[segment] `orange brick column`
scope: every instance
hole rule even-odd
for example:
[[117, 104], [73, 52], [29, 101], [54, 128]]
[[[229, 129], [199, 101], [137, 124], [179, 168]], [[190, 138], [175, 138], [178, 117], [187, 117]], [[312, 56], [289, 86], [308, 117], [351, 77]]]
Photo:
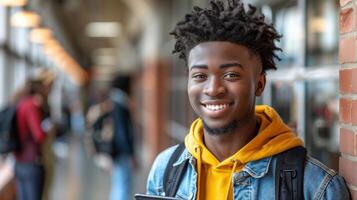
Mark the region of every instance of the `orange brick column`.
[[167, 116], [166, 112], [168, 93], [168, 75], [167, 66], [165, 62], [161, 60], [146, 60], [144, 70], [143, 93], [143, 109], [144, 119], [144, 142], [145, 144], [149, 162], [152, 163], [157, 154], [167, 147], [167, 126], [166, 128], [167, 120]]
[[339, 172], [346, 180], [351, 192], [353, 199], [357, 200], [357, 54], [356, 52], [357, 48], [356, 44], [357, 40], [357, 0], [340, 0], [341, 9], [339, 22], [340, 24], [340, 34], [339, 57], [341, 66], [339, 75], [340, 77], [340, 86], [339, 90], [340, 94], [340, 104], [339, 102], [340, 110], [340, 148], [341, 154], [339, 166]]

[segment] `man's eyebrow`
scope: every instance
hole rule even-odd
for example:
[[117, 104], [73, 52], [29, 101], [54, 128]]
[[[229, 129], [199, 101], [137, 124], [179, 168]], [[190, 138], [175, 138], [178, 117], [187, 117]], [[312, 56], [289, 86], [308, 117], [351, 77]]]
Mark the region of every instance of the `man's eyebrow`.
[[208, 66], [203, 64], [201, 65], [194, 65], [190, 67], [190, 70], [195, 69], [193, 68], [200, 69], [208, 69]]
[[[220, 65], [220, 68], [238, 67], [243, 69], [242, 65], [238, 63], [228, 63]], [[204, 64], [197, 64], [199, 65], [194, 65], [190, 67], [190, 70], [195, 69], [208, 69], [208, 66]]]
[[225, 68], [234, 67], [238, 67], [243, 69], [243, 66], [241, 64], [237, 63], [226, 63], [228, 64], [224, 64], [220, 65], [220, 68]]

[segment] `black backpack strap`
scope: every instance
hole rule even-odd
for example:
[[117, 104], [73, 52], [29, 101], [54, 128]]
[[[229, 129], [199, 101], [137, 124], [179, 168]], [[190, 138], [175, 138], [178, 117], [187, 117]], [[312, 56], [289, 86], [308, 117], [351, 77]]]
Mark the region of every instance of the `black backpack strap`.
[[165, 170], [163, 180], [163, 185], [165, 193], [165, 196], [170, 197], [174, 197], [178, 189], [180, 182], [182, 179], [183, 175], [186, 170], [188, 164], [188, 160], [187, 159], [179, 165], [175, 166], [172, 165], [178, 160], [178, 159], [182, 153], [185, 149], [185, 147], [184, 143], [180, 143], [171, 156]]
[[276, 200], [303, 200], [303, 188], [304, 172], [306, 153], [306, 149], [303, 147], [297, 147], [279, 154], [277, 156], [275, 176], [275, 192]]

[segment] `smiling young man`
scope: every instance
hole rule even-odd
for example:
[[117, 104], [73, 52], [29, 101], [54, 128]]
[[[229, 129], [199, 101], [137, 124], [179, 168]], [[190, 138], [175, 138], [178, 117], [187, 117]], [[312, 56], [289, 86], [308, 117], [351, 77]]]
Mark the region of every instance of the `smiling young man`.
[[[278, 157], [286, 152], [296, 149], [302, 149], [303, 143], [281, 119], [274, 109], [265, 105], [255, 106], [256, 97], [262, 95], [266, 82], [266, 70], [276, 69], [274, 58], [277, 58], [275, 52], [280, 49], [273, 43], [281, 37], [272, 26], [264, 22], [264, 16], [256, 11], [255, 7], [251, 6], [246, 10], [240, 0], [229, 0], [227, 6], [221, 1], [210, 1], [210, 7], [205, 9], [197, 7], [190, 13], [186, 15], [184, 20], [179, 22], [172, 33], [176, 39], [175, 52], [180, 54], [180, 58], [186, 59], [188, 67], [188, 85], [187, 90], [191, 106], [199, 118], [193, 122], [184, 143], [185, 147], [176, 158], [177, 146], [172, 147], [164, 151], [156, 158], [148, 178], [147, 189], [148, 194], [163, 196], [172, 196], [184, 199], [296, 199], [351, 199], [343, 178], [335, 172], [309, 156], [304, 157], [302, 161], [296, 164], [289, 165], [287, 172], [294, 172], [289, 176], [281, 175], [277, 170], [286, 167]], [[172, 180], [166, 181], [169, 174], [166, 170], [188, 163]], [[177, 183], [177, 189], [172, 193], [166, 187], [173, 182]], [[285, 160], [292, 159], [292, 163], [296, 162], [295, 155], [290, 153], [290, 158], [283, 157]], [[297, 186], [299, 182], [291, 179], [298, 179], [301, 175], [301, 187]], [[284, 193], [285, 189], [281, 189], [284, 184], [289, 192]], [[294, 166], [301, 164], [303, 171]]]

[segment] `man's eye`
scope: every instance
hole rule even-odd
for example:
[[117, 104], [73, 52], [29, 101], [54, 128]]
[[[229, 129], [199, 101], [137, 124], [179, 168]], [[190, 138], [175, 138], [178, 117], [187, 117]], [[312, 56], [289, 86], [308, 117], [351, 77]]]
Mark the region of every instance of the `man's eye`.
[[207, 77], [206, 76], [205, 74], [196, 74], [192, 75], [192, 78], [196, 80], [203, 80]]
[[238, 73], [234, 73], [230, 72], [231, 73], [227, 73], [223, 76], [226, 78], [232, 79], [237, 78], [241, 77], [240, 76]]

